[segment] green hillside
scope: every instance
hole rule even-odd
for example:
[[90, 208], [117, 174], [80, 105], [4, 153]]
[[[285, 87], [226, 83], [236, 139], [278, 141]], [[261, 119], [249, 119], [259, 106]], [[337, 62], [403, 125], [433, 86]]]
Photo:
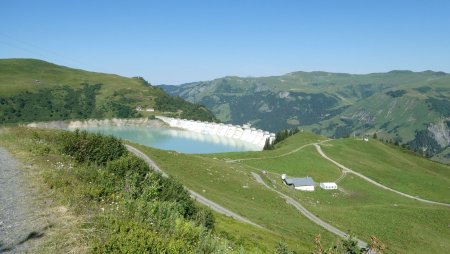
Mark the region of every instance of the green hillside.
[[392, 71], [387, 73], [377, 73], [362, 75], [320, 72], [296, 72], [280, 76], [252, 78], [226, 77], [210, 81], [190, 83], [178, 86], [162, 86], [170, 94], [180, 96], [189, 101], [202, 104], [209, 108], [220, 120], [236, 124], [251, 123], [256, 127], [272, 131], [299, 126], [330, 137], [343, 137], [351, 135], [371, 135], [375, 132], [381, 138], [390, 142], [407, 145], [411, 149], [427, 156], [434, 156], [440, 160], [450, 159], [450, 155], [444, 150], [450, 145], [450, 74], [430, 71], [419, 72], [403, 71]]
[[[358, 238], [367, 241], [373, 234], [387, 247], [383, 253], [444, 253], [450, 246], [447, 240], [450, 233], [448, 226], [450, 211], [448, 206], [420, 202], [379, 187], [351, 173], [343, 174], [341, 169], [319, 155], [313, 144], [318, 142], [325, 153], [336, 161], [393, 189], [430, 200], [449, 203], [450, 166], [432, 162], [400, 148], [374, 140], [367, 142], [352, 138], [332, 140], [304, 131], [277, 144], [274, 150], [255, 152], [242, 152], [201, 155], [176, 153], [133, 144], [137, 148], [153, 159], [159, 167], [185, 186], [262, 226], [262, 230], [215, 213], [214, 228], [211, 233], [218, 241], [229, 246], [230, 252], [249, 253], [272, 253], [281, 242], [299, 253], [310, 253], [314, 248], [314, 239], [317, 234], [322, 235], [322, 244], [326, 247], [334, 245], [339, 238], [306, 218], [277, 194], [255, 181], [251, 172], [260, 174], [269, 185], [296, 200], [311, 212], [326, 222], [344, 231], [356, 234]], [[89, 215], [91, 210], [98, 211], [103, 205], [104, 190], [95, 185], [105, 185], [121, 194], [124, 188], [117, 188], [105, 181], [102, 173], [104, 169], [87, 164], [76, 164], [72, 159], [85, 160], [91, 158], [84, 156], [64, 157], [56, 145], [59, 139], [54, 137], [58, 132], [20, 128], [16, 129], [2, 129], [0, 143], [15, 152], [21, 158], [32, 158], [33, 163], [44, 169], [44, 179], [54, 186], [55, 190], [75, 190], [63, 192], [62, 204]], [[84, 218], [90, 230], [75, 227], [84, 244], [102, 246], [99, 241], [107, 240], [108, 246], [114, 246], [118, 243], [128, 246], [146, 247], [145, 237], [158, 238], [153, 227], [146, 227], [147, 223], [128, 224], [140, 218], [142, 212], [147, 211], [143, 203], [135, 207], [121, 203], [122, 195], [112, 195], [108, 202], [116, 200], [127, 209], [137, 209], [135, 213], [118, 214], [111, 210], [111, 217], [103, 217], [109, 213], [94, 213], [96, 217], [88, 216]], [[338, 189], [325, 191], [318, 188], [313, 192], [296, 191], [281, 183], [280, 176], [283, 172], [293, 177], [311, 176], [316, 182], [337, 181]], [[186, 241], [186, 235], [180, 233], [177, 226], [175, 231], [162, 231], [166, 240], [158, 243], [162, 245], [178, 239], [177, 246]], [[120, 229], [120, 235], [102, 233], [124, 228], [121, 223], [131, 230], [133, 234], [126, 234]], [[152, 207], [160, 203], [152, 198], [147, 205]], [[74, 165], [75, 170], [68, 167], [61, 170], [60, 165]], [[190, 242], [186, 247], [195, 247], [197, 242]], [[122, 186], [125, 180], [115, 177]], [[154, 192], [141, 192], [148, 196]], [[103, 149], [91, 151], [103, 153]], [[116, 165], [131, 165], [124, 162]], [[73, 200], [83, 200], [79, 204]], [[112, 218], [118, 219], [110, 224]], [[52, 238], [57, 243], [59, 238]]]
[[[207, 155], [224, 161], [239, 160], [236, 165], [247, 166], [248, 171], [267, 170], [266, 179], [278, 189], [295, 198], [316, 215], [339, 228], [353, 232], [363, 240], [374, 234], [387, 245], [386, 253], [437, 253], [444, 252], [448, 245], [446, 239], [450, 234], [446, 221], [450, 220], [450, 210], [447, 206], [431, 205], [413, 200], [380, 188], [350, 173], [343, 176], [340, 168], [321, 157], [312, 144], [324, 139], [319, 136], [305, 132], [291, 137], [277, 145], [276, 150], [250, 153], [234, 153]], [[391, 188], [416, 196], [446, 203], [450, 203], [450, 167], [445, 165], [427, 160], [403, 149], [374, 140], [365, 142], [360, 139], [348, 138], [328, 141], [321, 144], [323, 151], [330, 157], [342, 164]], [[305, 192], [292, 190], [281, 183], [280, 176], [283, 172], [293, 177], [311, 176], [316, 182], [337, 181], [338, 190], [328, 191], [318, 189], [314, 192]]]
[[70, 68], [49, 63], [44, 61], [31, 59], [0, 59], [0, 123], [6, 123], [74, 119], [99, 118], [122, 117], [120, 118], [134, 117], [149, 113], [138, 112], [134, 109], [139, 106], [143, 108], [152, 108], [157, 110], [159, 114], [163, 113], [188, 118], [208, 120], [214, 120], [213, 115], [202, 106], [192, 104], [168, 95], [160, 89], [150, 85], [147, 81], [139, 77], [131, 78], [122, 77], [117, 75], [92, 72]]

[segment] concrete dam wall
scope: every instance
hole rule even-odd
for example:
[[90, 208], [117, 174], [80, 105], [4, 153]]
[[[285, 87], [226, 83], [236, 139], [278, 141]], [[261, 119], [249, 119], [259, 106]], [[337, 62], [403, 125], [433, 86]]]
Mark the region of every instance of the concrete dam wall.
[[250, 143], [258, 147], [262, 150], [268, 138], [271, 143], [273, 143], [275, 139], [275, 134], [265, 131], [258, 129], [252, 128], [248, 125], [242, 125], [244, 126], [219, 123], [207, 122], [196, 121], [192, 120], [180, 119], [165, 117], [161, 116], [157, 116], [155, 117], [166, 123], [171, 127], [183, 129], [199, 133], [211, 135], [215, 135], [225, 137], [242, 141]]

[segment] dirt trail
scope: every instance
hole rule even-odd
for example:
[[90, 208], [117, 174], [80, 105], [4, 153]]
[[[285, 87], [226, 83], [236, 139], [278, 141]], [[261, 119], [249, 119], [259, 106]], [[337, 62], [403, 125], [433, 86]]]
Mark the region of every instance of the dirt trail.
[[[268, 189], [278, 194], [290, 204], [295, 207], [298, 211], [310, 220], [320, 226], [332, 233], [337, 235], [343, 238], [346, 238], [350, 235], [329, 224], [319, 218], [308, 210], [298, 202], [292, 198], [281, 192], [274, 189], [266, 184], [259, 174], [251, 172], [253, 176], [257, 182], [263, 185]], [[367, 243], [359, 239], [354, 239], [357, 241], [360, 248], [365, 248], [367, 245]]]
[[0, 147], [0, 253], [18, 253], [31, 252], [37, 245], [40, 238], [44, 237], [49, 226], [43, 217], [34, 202], [35, 192], [27, 181], [25, 171], [19, 167], [19, 164], [4, 148]]
[[306, 144], [302, 146], [292, 150], [283, 154], [269, 157], [262, 157], [244, 158], [240, 159], [226, 160], [226, 162], [230, 163], [246, 161], [253, 160], [259, 160], [272, 159], [284, 157], [290, 155], [299, 151], [306, 147], [311, 146], [317, 144], [321, 144], [329, 141], [332, 139], [328, 139], [317, 143], [312, 143]]
[[[192, 198], [205, 205], [217, 212], [224, 215], [229, 216], [237, 220], [254, 226], [260, 228], [264, 228], [259, 225], [251, 221], [246, 218], [239, 215], [210, 200], [192, 190], [188, 189], [189, 192]], [[160, 172], [163, 176], [167, 177], [167, 174], [158, 167], [157, 164], [146, 155], [139, 150], [129, 145], [126, 145], [127, 149], [134, 154], [139, 157], [145, 160], [155, 171]]]
[[336, 165], [344, 170], [349, 173], [351, 173], [376, 186], [389, 191], [393, 192], [402, 196], [422, 202], [436, 205], [449, 206], [450, 206], [450, 204], [439, 202], [424, 199], [407, 194], [396, 190], [381, 184], [367, 177], [362, 174], [352, 170], [337, 162], [332, 159], [325, 154], [322, 150], [319, 144], [314, 144], [318, 152], [322, 157]]

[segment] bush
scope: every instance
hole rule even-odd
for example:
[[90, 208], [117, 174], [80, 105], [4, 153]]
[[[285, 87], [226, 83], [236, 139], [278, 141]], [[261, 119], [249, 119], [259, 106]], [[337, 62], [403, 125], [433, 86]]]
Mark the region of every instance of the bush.
[[118, 158], [127, 153], [127, 150], [120, 140], [112, 136], [103, 136], [99, 134], [94, 134], [83, 131], [76, 130], [75, 132], [64, 132], [61, 136], [61, 149], [62, 153], [72, 156], [77, 162], [81, 163], [86, 162], [104, 166], [107, 162]]

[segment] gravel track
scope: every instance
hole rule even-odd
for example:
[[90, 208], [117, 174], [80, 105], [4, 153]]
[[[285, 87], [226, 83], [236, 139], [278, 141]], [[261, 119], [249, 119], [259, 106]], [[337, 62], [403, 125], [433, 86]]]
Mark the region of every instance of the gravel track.
[[32, 188], [26, 178], [26, 172], [19, 167], [19, 163], [4, 148], [0, 147], [0, 253], [24, 253], [31, 252], [36, 245], [38, 241], [34, 241], [45, 235], [44, 231], [48, 228], [39, 210], [34, 203], [34, 194]]
[[450, 206], [450, 204], [439, 202], [424, 199], [407, 194], [396, 190], [381, 184], [367, 177], [362, 174], [352, 170], [337, 162], [327, 156], [322, 150], [319, 144], [314, 144], [319, 154], [324, 158], [341, 168], [349, 173], [351, 173], [376, 186], [389, 191], [393, 192], [402, 196], [422, 202], [430, 204], [446, 206]]

